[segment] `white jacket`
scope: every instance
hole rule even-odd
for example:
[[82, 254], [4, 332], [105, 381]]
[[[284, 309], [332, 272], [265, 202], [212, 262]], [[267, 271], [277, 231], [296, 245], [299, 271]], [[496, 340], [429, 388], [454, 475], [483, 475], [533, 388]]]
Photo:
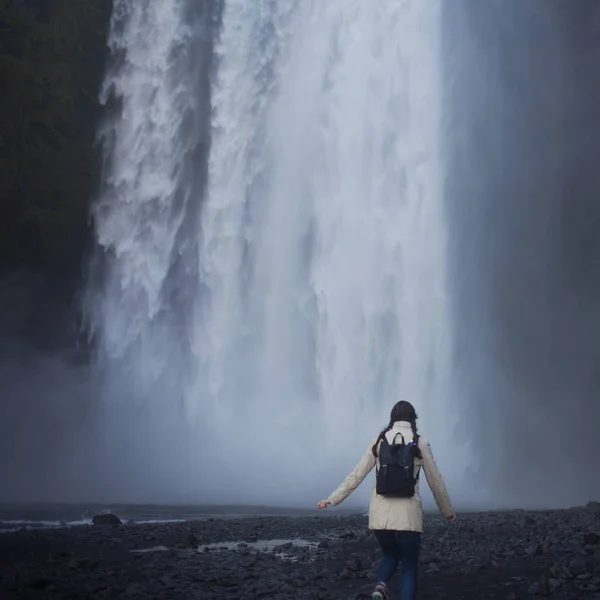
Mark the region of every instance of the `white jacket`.
[[[379, 496], [373, 486], [369, 509], [369, 530], [423, 531], [423, 518], [422, 503], [419, 493], [419, 483], [417, 482], [414, 496], [410, 498], [399, 498]], [[424, 437], [419, 437], [419, 445], [422, 455], [422, 459], [415, 458], [416, 471], [415, 476], [423, 470], [438, 507], [442, 515], [447, 518], [454, 512], [443, 480], [435, 462], [429, 442]], [[333, 505], [339, 504], [355, 490], [368, 474], [378, 463], [378, 459], [372, 454], [372, 447], [378, 437], [374, 437], [359, 463], [336, 490], [330, 495], [329, 500]], [[392, 429], [385, 436], [391, 444], [398, 433], [403, 435], [407, 443], [413, 440], [413, 435], [410, 423], [405, 421], [394, 422]]]

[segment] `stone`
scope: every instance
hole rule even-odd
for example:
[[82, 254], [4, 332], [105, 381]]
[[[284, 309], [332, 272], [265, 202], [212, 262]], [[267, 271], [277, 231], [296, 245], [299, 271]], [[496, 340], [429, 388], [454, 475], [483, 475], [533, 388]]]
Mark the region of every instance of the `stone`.
[[529, 546], [525, 549], [525, 553], [530, 556], [539, 555], [543, 554], [544, 550], [542, 544], [538, 543]]
[[116, 515], [109, 513], [101, 513], [103, 514], [94, 515], [91, 522], [95, 525], [106, 526], [117, 526], [122, 524], [122, 521]]
[[538, 595], [538, 594], [540, 590], [539, 582], [535, 582], [531, 584], [530, 584], [528, 588], [528, 592], [529, 594]]
[[351, 571], [355, 571], [354, 572], [362, 570], [363, 566], [361, 561], [360, 558], [356, 557], [352, 557], [351, 559], [346, 562], [346, 568]]
[[90, 561], [86, 559], [74, 558], [70, 560], [68, 564], [69, 568], [74, 569], [84, 569], [89, 567], [90, 565]]
[[[148, 594], [148, 590], [138, 584], [134, 583], [128, 586], [122, 596], [129, 597], [137, 597], [135, 596], [143, 597]], [[95, 590], [96, 593], [102, 590]]]
[[550, 588], [549, 581], [547, 575], [546, 576], [545, 574], [540, 577], [538, 594], [541, 596], [546, 597], [550, 595]]
[[548, 583], [552, 591], [559, 589], [563, 584], [562, 580], [561, 579], [553, 578], [548, 578]]
[[167, 588], [171, 589], [176, 587], [176, 583], [173, 578], [166, 575], [161, 577], [160, 576], [160, 581], [163, 586]]
[[593, 546], [597, 545], [600, 541], [600, 535], [594, 532], [589, 532], [585, 534], [584, 533], [583, 540], [584, 545], [588, 546]]
[[586, 566], [584, 561], [579, 559], [575, 559], [570, 562], [568, 566], [569, 571], [575, 576], [581, 575], [586, 572]]
[[30, 581], [30, 587], [35, 590], [39, 591], [43, 591], [53, 584], [52, 580], [48, 578], [38, 578]]

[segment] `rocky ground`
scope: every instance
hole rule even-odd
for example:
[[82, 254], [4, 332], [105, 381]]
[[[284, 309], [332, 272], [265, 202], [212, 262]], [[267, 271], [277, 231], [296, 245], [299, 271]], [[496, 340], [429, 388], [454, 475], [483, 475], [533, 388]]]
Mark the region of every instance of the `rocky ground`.
[[[289, 600], [313, 599], [333, 600], [370, 598], [379, 554], [376, 544], [367, 531], [367, 519], [362, 516], [325, 516], [321, 517], [257, 517], [234, 520], [212, 520], [163, 525], [96, 525], [58, 530], [12, 532], [0, 536], [0, 599], [5, 600], [111, 599], [200, 600], [254, 599]], [[423, 541], [420, 592], [421, 599], [491, 599], [514, 600], [549, 596], [557, 600], [600, 597], [600, 504], [561, 511], [535, 512], [516, 511], [460, 515], [453, 526], [436, 517], [428, 517]]]

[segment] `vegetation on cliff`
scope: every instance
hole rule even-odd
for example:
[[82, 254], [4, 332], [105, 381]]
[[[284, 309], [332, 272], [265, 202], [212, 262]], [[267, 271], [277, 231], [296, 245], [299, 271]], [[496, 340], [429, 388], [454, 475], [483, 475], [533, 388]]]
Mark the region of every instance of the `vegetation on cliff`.
[[103, 75], [106, 55], [106, 38], [112, 2], [107, 0], [0, 0], [0, 273], [19, 269], [66, 272], [79, 267], [88, 229], [89, 206], [97, 186], [99, 161], [94, 142], [100, 111], [98, 92]]

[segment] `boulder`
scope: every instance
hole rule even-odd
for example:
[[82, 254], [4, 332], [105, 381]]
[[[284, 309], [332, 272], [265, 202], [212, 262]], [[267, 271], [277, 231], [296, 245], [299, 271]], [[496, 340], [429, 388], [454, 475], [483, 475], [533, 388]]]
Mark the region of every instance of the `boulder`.
[[91, 522], [95, 525], [108, 526], [114, 526], [121, 525], [122, 521], [116, 515], [109, 513], [104, 513], [102, 514], [94, 515]]

